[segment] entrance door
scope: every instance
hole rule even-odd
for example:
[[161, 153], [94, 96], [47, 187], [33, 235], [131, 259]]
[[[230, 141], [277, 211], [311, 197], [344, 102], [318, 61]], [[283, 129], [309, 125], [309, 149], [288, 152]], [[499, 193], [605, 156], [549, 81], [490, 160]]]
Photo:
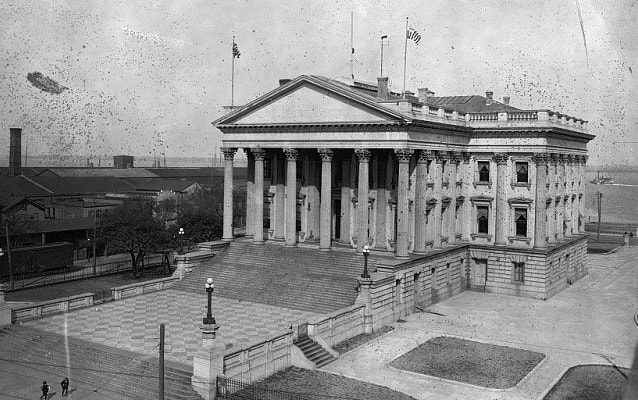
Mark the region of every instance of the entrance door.
[[333, 237], [336, 239], [340, 239], [341, 237], [340, 233], [341, 219], [341, 200], [339, 199], [335, 199], [334, 198], [332, 206], [333, 205], [332, 209], [334, 221], [333, 225], [334, 229], [334, 233]]
[[485, 289], [487, 274], [487, 260], [481, 259], [474, 259], [473, 276], [473, 282], [472, 284], [474, 289], [480, 289], [484, 290]]

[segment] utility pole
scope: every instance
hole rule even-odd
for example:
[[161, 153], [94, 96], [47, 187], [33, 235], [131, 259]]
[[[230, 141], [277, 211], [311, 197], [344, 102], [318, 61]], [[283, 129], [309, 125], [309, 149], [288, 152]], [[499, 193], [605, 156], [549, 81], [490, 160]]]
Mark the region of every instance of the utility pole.
[[159, 355], [159, 400], [164, 400], [164, 350], [165, 328], [165, 324], [161, 322], [160, 327], [160, 332]]
[[599, 192], [596, 192], [598, 199], [598, 224], [597, 237], [597, 241], [600, 241], [601, 221], [601, 205], [602, 193], [598, 191]]
[[93, 274], [95, 277], [96, 273], [97, 266], [96, 251], [96, 220], [97, 210], [94, 215], [93, 222], [93, 239], [92, 243], [93, 247]]

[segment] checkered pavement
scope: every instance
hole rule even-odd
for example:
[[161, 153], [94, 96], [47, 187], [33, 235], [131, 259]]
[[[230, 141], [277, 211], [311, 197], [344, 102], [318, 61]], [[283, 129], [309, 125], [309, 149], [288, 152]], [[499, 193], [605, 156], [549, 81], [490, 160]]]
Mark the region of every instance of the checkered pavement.
[[[149, 355], [157, 355], [159, 336], [159, 323], [166, 324], [165, 346], [165, 358], [191, 366], [193, 356], [200, 348], [202, 319], [206, 314], [207, 300], [206, 293], [196, 294], [169, 289], [164, 291], [156, 292], [98, 305], [92, 307], [28, 322], [24, 324], [46, 331], [78, 338], [118, 348]], [[235, 347], [266, 339], [288, 328], [293, 324], [313, 319], [320, 314], [213, 296], [212, 305], [212, 313], [220, 327], [218, 335], [225, 343]]]

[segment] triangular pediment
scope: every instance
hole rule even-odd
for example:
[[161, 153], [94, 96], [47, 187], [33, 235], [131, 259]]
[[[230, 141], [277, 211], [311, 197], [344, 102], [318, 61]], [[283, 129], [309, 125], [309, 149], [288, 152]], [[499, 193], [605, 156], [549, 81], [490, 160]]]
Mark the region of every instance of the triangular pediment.
[[393, 121], [398, 120], [396, 116], [357, 100], [308, 83], [306, 83], [289, 91], [284, 92], [263, 103], [249, 107], [235, 119], [226, 123], [234, 124], [293, 124], [377, 122]]

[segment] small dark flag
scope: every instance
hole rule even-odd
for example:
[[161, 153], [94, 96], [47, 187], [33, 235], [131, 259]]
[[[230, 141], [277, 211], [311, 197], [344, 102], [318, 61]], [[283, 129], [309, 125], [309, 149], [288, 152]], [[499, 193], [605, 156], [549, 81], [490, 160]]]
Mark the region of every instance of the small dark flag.
[[406, 33], [406, 36], [407, 38], [413, 40], [418, 46], [420, 39], [421, 41], [421, 35], [414, 29], [410, 27]]
[[236, 43], [233, 42], [232, 50], [233, 58], [239, 58], [241, 53], [240, 52]]

